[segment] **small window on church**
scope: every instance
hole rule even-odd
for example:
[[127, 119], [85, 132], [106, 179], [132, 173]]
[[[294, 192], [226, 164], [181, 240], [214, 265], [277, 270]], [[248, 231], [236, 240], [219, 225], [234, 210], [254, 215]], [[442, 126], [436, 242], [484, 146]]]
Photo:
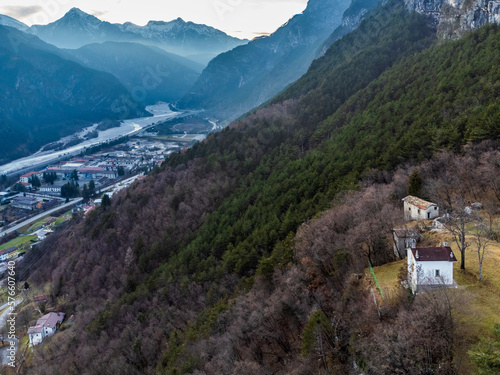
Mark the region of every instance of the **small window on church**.
[[435, 277], [440, 277], [440, 270], [435, 270]]

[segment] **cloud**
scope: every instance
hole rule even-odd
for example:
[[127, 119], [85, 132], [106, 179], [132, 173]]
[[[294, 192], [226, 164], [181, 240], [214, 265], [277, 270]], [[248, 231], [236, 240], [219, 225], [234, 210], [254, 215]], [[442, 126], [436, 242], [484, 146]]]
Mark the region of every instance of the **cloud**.
[[107, 14], [108, 12], [109, 14], [109, 11], [97, 10], [93, 10], [90, 14], [97, 18], [99, 18]]
[[32, 5], [34, 6], [5, 6], [1, 7], [4, 13], [14, 18], [19, 19], [25, 18], [44, 10], [43, 9], [42, 7], [37, 5]]

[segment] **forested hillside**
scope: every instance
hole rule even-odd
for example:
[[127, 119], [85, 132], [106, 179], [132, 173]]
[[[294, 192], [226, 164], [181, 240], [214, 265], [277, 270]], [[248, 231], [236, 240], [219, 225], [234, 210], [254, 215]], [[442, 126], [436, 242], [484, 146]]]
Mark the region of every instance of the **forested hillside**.
[[[435, 44], [435, 31], [426, 17], [405, 11], [401, 1], [392, 1], [368, 15], [357, 30], [334, 43], [302, 79], [269, 104], [190, 149], [171, 156], [161, 168], [113, 198], [112, 206], [95, 211], [86, 220], [77, 218], [63, 230], [52, 235], [38, 248], [28, 254], [20, 277], [40, 286], [49, 281], [51, 296], [66, 313], [75, 315], [75, 322], [38, 349], [28, 372], [39, 374], [236, 374], [280, 374], [355, 373], [385, 374], [403, 370], [409, 374], [454, 374], [463, 370], [456, 361], [456, 338], [449, 306], [427, 296], [409, 300], [402, 289], [390, 306], [378, 310], [365, 283], [352, 274], [362, 274], [369, 260], [375, 265], [392, 261], [392, 248], [386, 237], [400, 220], [400, 199], [407, 194], [408, 177], [414, 167], [421, 170], [427, 197], [436, 199], [450, 165], [470, 167], [454, 170], [454, 176], [464, 179], [472, 167], [484, 172], [468, 178], [474, 191], [494, 195], [498, 173], [500, 43], [500, 26], [488, 25], [458, 41]], [[433, 161], [428, 161], [437, 151], [448, 150]], [[486, 139], [491, 142], [472, 146]]]
[[91, 69], [64, 58], [64, 53], [53, 46], [43, 42], [38, 38], [9, 27], [0, 26], [0, 163], [25, 156], [36, 151], [42, 146], [82, 129], [93, 121], [139, 117], [147, 114], [143, 105], [136, 102], [122, 84], [110, 74]]

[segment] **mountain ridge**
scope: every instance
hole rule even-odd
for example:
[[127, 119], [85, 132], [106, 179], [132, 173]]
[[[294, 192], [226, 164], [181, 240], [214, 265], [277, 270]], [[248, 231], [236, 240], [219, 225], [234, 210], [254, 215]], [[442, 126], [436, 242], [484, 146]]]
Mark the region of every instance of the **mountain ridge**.
[[210, 26], [186, 22], [179, 18], [169, 22], [159, 21], [150, 21], [146, 26], [138, 26], [129, 22], [122, 24], [113, 24], [86, 13], [77, 8], [73, 8], [61, 18], [47, 25], [34, 25], [29, 28], [30, 32], [44, 40], [61, 48], [77, 49], [87, 44], [107, 42], [133, 42], [156, 46], [169, 52], [183, 56], [200, 55], [208, 55], [202, 59], [204, 64], [208, 63], [208, 59], [248, 41], [229, 36], [225, 33]]
[[30, 28], [25, 24], [9, 16], [0, 14], [0, 25], [13, 27], [22, 31], [26, 31]]
[[202, 67], [188, 59], [167, 52], [159, 48], [131, 42], [104, 42], [102, 43], [88, 44], [76, 50], [66, 50], [76, 61], [91, 68], [112, 74], [122, 82], [132, 95], [134, 95], [147, 105], [161, 101], [170, 103], [178, 99], [189, 90], [200, 74]]
[[211, 61], [189, 93], [176, 104], [179, 108], [203, 109], [222, 120], [231, 120], [263, 103], [305, 73], [316, 54], [317, 50], [324, 41], [341, 22], [342, 14], [349, 4], [347, 1], [330, 0], [326, 1], [310, 0], [304, 12], [293, 17], [284, 25], [268, 37], [256, 39], [244, 45], [222, 54]]

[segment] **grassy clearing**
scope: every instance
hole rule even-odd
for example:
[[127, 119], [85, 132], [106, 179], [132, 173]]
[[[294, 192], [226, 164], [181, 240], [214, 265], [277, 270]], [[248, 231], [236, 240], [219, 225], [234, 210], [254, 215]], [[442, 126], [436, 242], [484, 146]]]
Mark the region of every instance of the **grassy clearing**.
[[[468, 301], [466, 306], [457, 306], [457, 313], [459, 316], [466, 313], [470, 315], [470, 309], [473, 308], [473, 316], [468, 317], [471, 333], [478, 335], [486, 335], [490, 334], [492, 328], [495, 323], [500, 323], [500, 273], [498, 270], [500, 266], [500, 244], [496, 242], [490, 242], [483, 265], [483, 280], [479, 283], [479, 265], [477, 253], [474, 250], [473, 242], [466, 253], [466, 271], [460, 270], [460, 262], [461, 256], [455, 243], [451, 242], [450, 239], [438, 234], [432, 236], [444, 240], [448, 239], [449, 244], [459, 261], [454, 264], [454, 278], [459, 286], [455, 293], [466, 295]], [[406, 266], [406, 259], [374, 268], [375, 275], [384, 294], [388, 294], [398, 286], [398, 275], [400, 268]], [[467, 239], [472, 243], [472, 237]], [[367, 275], [371, 278], [368, 270]]]
[[71, 219], [72, 217], [72, 213], [73, 212], [69, 211], [64, 214], [58, 217], [55, 223], [54, 222], [54, 226], [58, 226], [67, 221]]
[[[500, 274], [498, 270], [500, 266], [500, 243], [492, 241], [488, 246], [483, 265], [483, 280], [479, 282], [479, 265], [477, 251], [474, 250], [473, 236], [467, 238], [471, 244], [466, 253], [465, 271], [460, 270], [461, 255], [456, 245], [447, 234], [443, 233], [430, 232], [425, 234], [423, 241], [418, 246], [435, 246], [444, 241], [448, 242], [458, 260], [454, 265], [454, 279], [459, 287], [455, 289], [448, 289], [447, 293], [452, 301], [454, 320], [456, 324], [456, 351], [455, 356], [458, 369], [460, 374], [475, 374], [477, 370], [469, 360], [467, 352], [477, 342], [480, 337], [491, 336], [493, 324], [500, 323]], [[399, 269], [406, 266], [406, 259], [374, 268], [374, 272], [385, 297], [390, 296], [397, 287]], [[367, 270], [366, 274], [371, 281], [371, 273]]]
[[[406, 259], [386, 264], [382, 266], [374, 267], [374, 272], [381, 289], [384, 296], [391, 295], [398, 286], [398, 275], [400, 271], [401, 267], [406, 267]], [[366, 274], [372, 279], [371, 273], [367, 270]]]
[[0, 246], [0, 251], [12, 247], [17, 247], [19, 248], [25, 245], [37, 240], [37, 235], [32, 235], [34, 236], [20, 236]]
[[51, 219], [57, 219], [50, 216], [48, 217], [46, 217], [38, 221], [31, 225], [27, 231], [25, 232], [30, 233], [31, 233], [39, 229], [43, 226], [44, 226], [47, 221]]
[[[474, 309], [476, 316], [472, 325], [476, 328], [479, 334], [489, 335], [494, 324], [500, 322], [500, 274], [497, 269], [500, 265], [500, 244], [496, 242], [491, 242], [488, 248], [483, 265], [483, 280], [479, 283], [479, 265], [477, 253], [474, 250], [474, 244], [467, 250], [466, 255], [465, 271], [460, 270], [460, 262], [454, 263], [454, 277], [460, 288], [468, 293], [470, 297], [470, 304]], [[452, 243], [452, 249], [458, 253], [456, 246]], [[460, 254], [456, 254], [458, 259], [460, 259]]]
[[61, 224], [66, 221], [70, 220], [72, 216], [70, 210], [62, 215], [58, 216], [60, 217], [48, 216], [43, 218], [33, 224], [29, 224], [19, 229], [20, 234], [21, 233], [28, 233], [26, 234], [32, 233], [39, 229], [43, 226], [46, 225], [47, 221], [51, 219], [55, 219], [56, 221], [48, 225], [49, 229], [57, 226]]
[[8, 301], [8, 297], [7, 290], [4, 286], [4, 288], [0, 288], [0, 304], [2, 304]]

